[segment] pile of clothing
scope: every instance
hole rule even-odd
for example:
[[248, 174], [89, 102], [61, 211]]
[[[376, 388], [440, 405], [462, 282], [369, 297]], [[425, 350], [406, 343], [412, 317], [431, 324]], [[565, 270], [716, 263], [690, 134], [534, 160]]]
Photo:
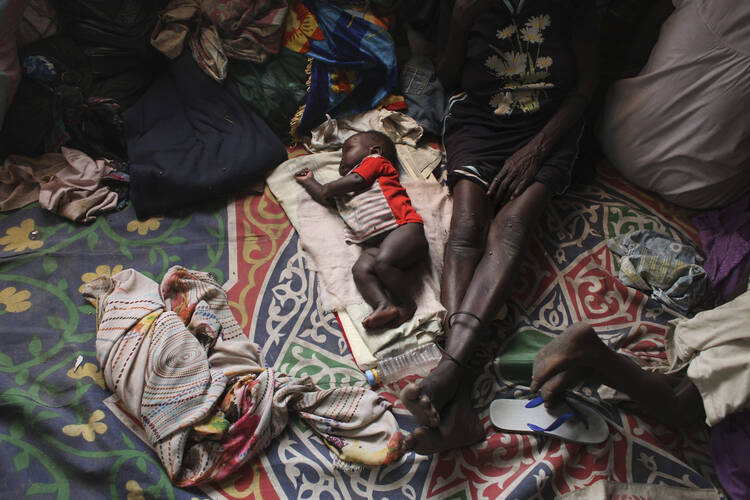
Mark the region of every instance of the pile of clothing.
[[[19, 200], [38, 201], [27, 194], [50, 190], [49, 178], [59, 175], [33, 165], [46, 154], [62, 154], [62, 148], [102, 163], [96, 188], [109, 189], [118, 200], [74, 220], [87, 222], [100, 213], [132, 203], [140, 219], [177, 210], [192, 209], [198, 204], [258, 190], [268, 172], [286, 159], [285, 142], [300, 140], [328, 117], [349, 116], [376, 108], [405, 111], [409, 96], [425, 94], [425, 79], [411, 61], [400, 82], [394, 38], [395, 20], [393, 2], [321, 1], [317, 0], [221, 1], [173, 0], [169, 1], [119, 0], [74, 1], [32, 0], [28, 3], [12, 0], [0, 9], [7, 26], [0, 43], [16, 71], [16, 79], [4, 85], [8, 105], [1, 108], [0, 158], [7, 160], [0, 177], [5, 192], [22, 191], [11, 206], [18, 207]], [[44, 206], [63, 215], [71, 210]], [[439, 119], [432, 118], [432, 130], [437, 132]], [[398, 91], [404, 82], [406, 99]], [[18, 170], [19, 163], [25, 166], [25, 175]]]

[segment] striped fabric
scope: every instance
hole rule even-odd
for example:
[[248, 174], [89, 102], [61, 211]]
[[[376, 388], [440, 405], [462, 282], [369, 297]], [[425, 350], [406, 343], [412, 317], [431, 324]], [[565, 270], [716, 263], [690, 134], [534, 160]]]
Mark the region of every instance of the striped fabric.
[[379, 183], [375, 182], [368, 190], [358, 194], [337, 199], [337, 206], [341, 216], [347, 224], [347, 232], [345, 242], [350, 243], [361, 243], [381, 233], [389, 231], [398, 227], [398, 223], [387, 201]]
[[484, 179], [476, 168], [472, 166], [467, 165], [465, 166], [456, 167], [453, 171], [453, 175], [457, 175], [466, 178], [471, 179], [478, 183], [485, 188], [489, 188], [489, 183]]
[[[390, 409], [390, 404], [368, 389], [347, 387], [319, 390], [309, 377], [295, 378], [264, 367], [258, 346], [246, 337], [229, 309], [226, 293], [209, 274], [176, 266], [168, 270], [160, 285], [133, 269], [124, 270], [111, 278], [105, 276], [86, 285], [84, 295], [97, 305], [97, 354], [107, 386], [117, 394], [125, 408], [142, 426], [172, 481], [178, 486], [192, 486], [226, 478], [263, 451], [270, 441], [285, 429], [291, 411], [296, 411], [324, 441], [335, 455], [335, 459], [357, 464], [382, 465], [398, 460], [402, 453], [402, 436]], [[200, 430], [216, 420], [227, 422], [209, 439], [194, 439]]]

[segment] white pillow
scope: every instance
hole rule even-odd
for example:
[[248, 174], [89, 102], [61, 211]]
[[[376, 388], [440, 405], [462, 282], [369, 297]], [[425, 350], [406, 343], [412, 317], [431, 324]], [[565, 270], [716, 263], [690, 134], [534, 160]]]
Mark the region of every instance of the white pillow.
[[598, 133], [604, 152], [617, 169], [630, 181], [679, 205], [699, 209], [716, 208], [727, 204], [750, 190], [750, 0], [674, 0], [676, 9], [663, 25], [657, 42], [646, 65], [638, 76], [617, 81], [610, 90]]

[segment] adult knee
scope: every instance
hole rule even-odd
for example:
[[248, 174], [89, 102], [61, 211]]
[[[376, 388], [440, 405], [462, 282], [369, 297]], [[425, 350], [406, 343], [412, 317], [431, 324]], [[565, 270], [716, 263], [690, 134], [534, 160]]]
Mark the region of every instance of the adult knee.
[[456, 219], [454, 215], [454, 219], [451, 222], [451, 226], [447, 244], [448, 248], [454, 251], [463, 253], [466, 252], [474, 252], [483, 250], [485, 235], [487, 229], [481, 222], [470, 216], [463, 216]]

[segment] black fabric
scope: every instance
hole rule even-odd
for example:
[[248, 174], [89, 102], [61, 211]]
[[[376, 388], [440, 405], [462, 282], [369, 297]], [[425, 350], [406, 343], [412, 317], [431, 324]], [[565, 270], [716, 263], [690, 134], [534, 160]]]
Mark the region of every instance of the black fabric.
[[60, 0], [56, 2], [56, 7], [64, 32], [81, 44], [86, 45], [112, 47], [127, 49], [145, 56], [149, 50], [149, 38], [157, 19], [157, 12], [166, 5], [166, 0]]
[[[447, 156], [448, 180], [451, 185], [463, 176], [486, 187], [501, 169], [508, 158], [535, 137], [549, 121], [576, 83], [578, 66], [573, 52], [573, 40], [592, 40], [596, 38], [598, 22], [595, 2], [591, 0], [522, 0], [516, 4], [507, 0], [499, 0], [488, 6], [488, 11], [474, 19], [469, 34], [466, 56], [462, 70], [461, 85], [463, 96], [450, 102], [444, 123], [444, 143]], [[572, 128], [547, 157], [534, 178], [548, 185], [554, 193], [561, 194], [571, 183], [571, 168], [578, 155], [582, 125]]]
[[220, 84], [202, 72], [189, 53], [185, 52], [171, 63], [166, 74], [159, 78], [133, 107], [125, 113], [125, 129], [130, 160], [131, 199], [139, 219], [240, 192], [257, 179], [286, 159], [286, 149], [265, 122], [246, 107], [231, 80]]
[[[495, 111], [504, 96], [511, 102], [525, 101], [521, 104], [512, 105], [511, 117], [520, 119], [538, 112], [549, 112], [549, 108], [556, 108], [576, 82], [577, 66], [572, 47], [572, 38], [595, 39], [598, 24], [596, 7], [594, 0], [582, 0], [570, 3], [557, 0], [526, 0], [520, 2], [520, 10], [514, 14], [503, 0], [499, 0], [493, 3], [488, 12], [474, 19], [467, 44], [467, 52], [462, 74], [461, 88], [469, 92], [476, 102], [484, 101], [489, 111]], [[545, 26], [537, 31], [530, 24], [535, 20], [545, 20]], [[528, 41], [528, 30], [534, 31], [541, 41]]]
[[[49, 152], [58, 152], [61, 145], [81, 150], [94, 157], [123, 160], [127, 158], [122, 131], [121, 109], [134, 102], [150, 83], [153, 77], [150, 71], [140, 63], [127, 58], [121, 50], [89, 49], [110, 55], [105, 69], [102, 58], [97, 60], [97, 67], [92, 66], [87, 50], [68, 37], [59, 35], [24, 46], [19, 53], [23, 73], [17, 94], [7, 112], [0, 141], [0, 155], [17, 154], [36, 156]], [[133, 68], [116, 70], [119, 60]]]
[[[484, 103], [476, 103], [468, 99], [452, 101], [444, 123], [445, 127], [444, 142], [447, 156], [448, 183], [451, 188], [461, 178], [467, 178], [487, 189], [508, 158], [537, 135], [539, 129], [537, 124], [528, 120], [521, 123], [508, 122], [486, 112]], [[546, 184], [554, 194], [559, 195], [564, 193], [571, 183], [572, 169], [578, 157], [583, 124], [574, 127], [561, 139], [545, 160], [536, 175], [534, 180]], [[465, 167], [471, 167], [467, 176]]]

